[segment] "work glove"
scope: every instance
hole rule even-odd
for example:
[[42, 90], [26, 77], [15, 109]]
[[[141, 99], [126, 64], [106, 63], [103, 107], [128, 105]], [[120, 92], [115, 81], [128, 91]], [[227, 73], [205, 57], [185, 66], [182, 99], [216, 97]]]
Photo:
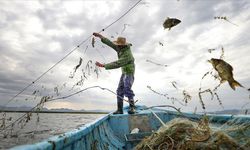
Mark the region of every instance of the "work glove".
[[100, 34], [95, 32], [92, 34], [96, 37], [102, 38], [103, 36]]
[[104, 67], [105, 65], [101, 63], [100, 64], [97, 60], [95, 64], [95, 65], [99, 67]]

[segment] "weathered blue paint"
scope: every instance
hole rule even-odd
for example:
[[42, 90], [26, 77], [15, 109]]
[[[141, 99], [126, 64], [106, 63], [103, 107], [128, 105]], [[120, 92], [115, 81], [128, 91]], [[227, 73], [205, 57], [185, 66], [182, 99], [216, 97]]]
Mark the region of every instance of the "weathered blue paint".
[[[117, 115], [109, 114], [83, 127], [80, 127], [72, 131], [56, 136], [50, 138], [42, 142], [30, 145], [25, 145], [12, 148], [12, 150], [77, 150], [120, 150], [130, 150], [144, 137], [151, 134], [152, 132], [157, 130], [161, 125], [160, 121], [144, 106], [136, 106], [137, 114], [132, 115], [124, 114]], [[219, 115], [208, 115], [210, 122], [220, 125], [224, 123], [232, 120], [237, 123], [250, 123], [250, 117], [246, 116]], [[183, 117], [178, 112], [161, 109], [153, 108], [152, 110], [163, 122], [167, 122], [177, 117]], [[184, 113], [185, 117], [193, 120], [197, 120], [203, 116], [201, 115], [195, 115], [191, 113]], [[133, 128], [139, 128], [139, 133], [131, 134], [130, 133]], [[250, 136], [250, 131], [247, 131], [246, 134]], [[124, 112], [127, 112], [128, 108], [124, 108]]]

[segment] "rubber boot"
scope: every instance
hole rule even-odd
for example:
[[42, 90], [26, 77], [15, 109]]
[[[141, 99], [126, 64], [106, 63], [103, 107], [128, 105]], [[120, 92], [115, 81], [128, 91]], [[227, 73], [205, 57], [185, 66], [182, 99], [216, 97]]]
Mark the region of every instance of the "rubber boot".
[[129, 100], [129, 104], [130, 102], [129, 107], [130, 105], [128, 112], [128, 114], [135, 114], [136, 110], [135, 109], [135, 105], [134, 100]]
[[123, 101], [121, 102], [117, 102], [117, 110], [112, 114], [123, 114]]

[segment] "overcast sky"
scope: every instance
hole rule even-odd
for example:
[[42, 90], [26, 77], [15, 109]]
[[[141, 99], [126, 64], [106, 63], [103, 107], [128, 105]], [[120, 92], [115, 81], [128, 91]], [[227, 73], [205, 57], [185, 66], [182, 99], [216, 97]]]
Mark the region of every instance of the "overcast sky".
[[[150, 106], [164, 104], [180, 107], [185, 111], [192, 111], [197, 107], [201, 111], [201, 106], [198, 96], [201, 78], [206, 72], [211, 70], [212, 66], [206, 61], [211, 58], [219, 58], [221, 54], [221, 49], [223, 45], [225, 52], [224, 60], [233, 66], [234, 78], [246, 88], [250, 87], [250, 59], [249, 55], [250, 49], [250, 1], [244, 0], [162, 0], [143, 1], [123, 18], [101, 34], [113, 40], [119, 36], [125, 36], [128, 42], [133, 43], [132, 49], [136, 65], [135, 80], [133, 89], [139, 104]], [[137, 1], [131, 0], [87, 0], [83, 1], [77, 0], [70, 1], [52, 0], [10, 0], [0, 0], [0, 7], [0, 95], [1, 99], [0, 105], [6, 104], [8, 100], [58, 61], [92, 33], [99, 31], [114, 21], [133, 5]], [[90, 73], [86, 70], [86, 65], [89, 60], [107, 63], [117, 60], [115, 51], [101, 43], [99, 39], [96, 39], [95, 47], [91, 47], [91, 38], [84, 44], [32, 86], [27, 89], [24, 93], [11, 102], [7, 106], [33, 106], [39, 102], [40, 96], [51, 95], [57, 97], [55, 86], [58, 90], [58, 96], [64, 96], [90, 86], [98, 85], [116, 91], [121, 73], [121, 69], [109, 70], [101, 69], [98, 79], [93, 69], [94, 65], [90, 63]], [[44, 105], [48, 108], [97, 109], [111, 110], [116, 108], [116, 96], [109, 92], [98, 89], [91, 89], [69, 99], [50, 102]], [[225, 109], [241, 108], [245, 103], [250, 102], [248, 90], [238, 87], [235, 92], [229, 87], [228, 83], [224, 83], [218, 90], [218, 94]], [[192, 97], [187, 106], [182, 106], [177, 102], [173, 103], [165, 98], [150, 91], [146, 86], [151, 86], [152, 89], [163, 94], [167, 93], [169, 97], [177, 97], [181, 102], [183, 98], [182, 91], [186, 90]], [[204, 94], [204, 102], [207, 110], [223, 110], [217, 100], [210, 100], [209, 94]], [[181, 19], [181, 23], [170, 30], [164, 30], [162, 24], [167, 17]], [[213, 88], [220, 82], [208, 75], [202, 82], [202, 89]], [[84, 61], [73, 77], [69, 78], [75, 67], [79, 62], [80, 56]], [[87, 77], [82, 85], [73, 87], [83, 76], [82, 69]], [[215, 20], [214, 16], [226, 16], [231, 23], [224, 20]], [[166, 68], [146, 61], [150, 60], [156, 63], [169, 65]], [[171, 85], [174, 80], [177, 84], [178, 91]], [[40, 90], [36, 95], [31, 94], [36, 90]], [[215, 49], [211, 54], [208, 49]], [[162, 47], [159, 42], [163, 43]]]

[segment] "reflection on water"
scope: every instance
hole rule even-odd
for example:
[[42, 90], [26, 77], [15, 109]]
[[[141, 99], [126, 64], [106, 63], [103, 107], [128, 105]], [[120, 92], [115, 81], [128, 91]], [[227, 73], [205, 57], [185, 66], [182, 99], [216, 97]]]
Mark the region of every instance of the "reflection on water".
[[[40, 115], [39, 113], [40, 120], [37, 124], [36, 119], [36, 114], [33, 114], [32, 120], [22, 129], [14, 129], [14, 134], [10, 137], [4, 138], [3, 134], [1, 132], [0, 135], [0, 149], [6, 149], [17, 145], [28, 144], [29, 144], [41, 141], [50, 137], [56, 135], [63, 133], [84, 125], [93, 121], [105, 115], [103, 114], [68, 114], [64, 113], [60, 114], [56, 113], [41, 113]], [[12, 121], [19, 117], [20, 116], [24, 114], [20, 113], [7, 113], [6, 118], [12, 117]]]

